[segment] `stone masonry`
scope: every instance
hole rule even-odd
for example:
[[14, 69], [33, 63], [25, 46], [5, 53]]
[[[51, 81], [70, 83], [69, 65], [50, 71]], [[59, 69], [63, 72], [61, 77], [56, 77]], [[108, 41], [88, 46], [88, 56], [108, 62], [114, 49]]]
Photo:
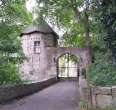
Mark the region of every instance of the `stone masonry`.
[[45, 79], [46, 79], [57, 76], [58, 73], [57, 68], [58, 61], [59, 57], [65, 54], [69, 53], [73, 55], [77, 56], [80, 58], [79, 65], [80, 69], [82, 68], [86, 68], [89, 62], [89, 56], [88, 49], [84, 48], [82, 48], [58, 47], [58, 38], [59, 38], [57, 34], [46, 24], [47, 25], [34, 26], [30, 26], [25, 29], [21, 34], [21, 40], [23, 51], [27, 59], [22, 63], [20, 67], [21, 73], [21, 75], [22, 79], [27, 80], [35, 81], [39, 81]]
[[108, 87], [103, 87], [97, 86], [99, 87], [93, 87], [91, 92], [92, 94], [91, 93], [92, 97], [92, 102], [93, 106], [97, 107], [104, 108], [108, 106], [116, 106], [116, 86]]

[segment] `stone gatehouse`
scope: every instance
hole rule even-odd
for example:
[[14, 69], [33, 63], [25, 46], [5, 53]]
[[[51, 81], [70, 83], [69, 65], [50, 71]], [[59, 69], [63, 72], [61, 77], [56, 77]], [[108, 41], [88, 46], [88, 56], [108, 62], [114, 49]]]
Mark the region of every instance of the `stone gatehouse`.
[[30, 26], [25, 29], [21, 34], [21, 40], [23, 51], [25, 55], [27, 58], [21, 65], [21, 75], [22, 79], [26, 80], [30, 80], [39, 81], [41, 80], [50, 78], [56, 76], [56, 78], [58, 73], [57, 68], [57, 64], [59, 57], [63, 55], [68, 53], [79, 57], [80, 59], [78, 63], [79, 68], [81, 71], [81, 68], [86, 68], [89, 62], [89, 56], [88, 49], [84, 48], [79, 48], [73, 47], [75, 48], [69, 47], [60, 47], [58, 46], [58, 42], [59, 36], [53, 31], [51, 27], [46, 24], [47, 25], [34, 26]]

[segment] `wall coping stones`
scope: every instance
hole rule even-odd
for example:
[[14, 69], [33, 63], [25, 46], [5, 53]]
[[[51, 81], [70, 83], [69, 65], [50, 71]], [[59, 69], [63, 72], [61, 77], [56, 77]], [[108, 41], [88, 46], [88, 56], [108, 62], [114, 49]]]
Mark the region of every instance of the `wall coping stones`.
[[107, 87], [109, 86], [105, 87], [99, 86], [91, 86], [91, 94], [92, 100], [91, 98], [92, 102], [91, 100], [93, 106], [97, 107], [104, 108], [108, 106], [116, 106], [116, 86]]
[[42, 90], [42, 89], [47, 87], [57, 82], [58, 82], [56, 78], [57, 77], [54, 77], [46, 80], [40, 81], [42, 82], [37, 82], [25, 84], [13, 85], [0, 86], [0, 103], [4, 103], [3, 102], [11, 100], [16, 98], [19, 97], [25, 96], [39, 91]]
[[111, 95], [112, 93], [112, 87], [103, 87], [97, 86], [93, 88], [92, 89], [93, 94], [98, 94], [107, 95]]

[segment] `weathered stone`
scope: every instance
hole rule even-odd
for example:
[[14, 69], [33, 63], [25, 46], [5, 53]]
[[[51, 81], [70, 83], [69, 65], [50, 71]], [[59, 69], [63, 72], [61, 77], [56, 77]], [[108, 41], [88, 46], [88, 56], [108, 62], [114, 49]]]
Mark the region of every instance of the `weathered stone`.
[[113, 106], [116, 106], [116, 96], [112, 96], [113, 100]]
[[116, 96], [116, 86], [112, 86], [112, 95], [115, 96]]
[[26, 95], [31, 94], [44, 88], [48, 86], [57, 82], [56, 78], [50, 78], [52, 79], [45, 80], [41, 82], [32, 83], [28, 84], [22, 84], [18, 85], [6, 86], [2, 87], [4, 86], [0, 86], [0, 103], [4, 102], [2, 101], [7, 101], [13, 99], [17, 97], [25, 96]]
[[92, 104], [95, 108], [97, 106], [96, 103], [96, 95], [92, 95]]
[[112, 106], [112, 102], [113, 104], [112, 100], [112, 96], [110, 95], [104, 95], [98, 94], [96, 97], [97, 105], [98, 107], [103, 108], [107, 107], [108, 106]]
[[100, 87], [98, 86], [93, 89], [93, 94], [98, 94], [109, 95], [113, 94], [111, 92], [111, 87]]
[[57, 70], [58, 64], [58, 60], [60, 56], [68, 53], [72, 55], [74, 55], [80, 58], [80, 61], [78, 62], [79, 67], [81, 67], [86, 68], [86, 67], [89, 63], [89, 52], [87, 48], [76, 48], [67, 47], [69, 48], [63, 47], [58, 47], [58, 37], [55, 33], [49, 26], [45, 27], [44, 28], [40, 26], [41, 27], [34, 27], [28, 28], [23, 32], [22, 32], [21, 36], [21, 40], [23, 51], [25, 55], [28, 59], [29, 60], [25, 60], [20, 66], [21, 74], [22, 79], [26, 80], [39, 81], [45, 79], [47, 79], [53, 76], [57, 76], [58, 72]]
[[116, 106], [116, 86], [112, 86], [112, 93], [113, 101], [113, 105]]
[[97, 106], [101, 108], [104, 108], [108, 106], [112, 106], [112, 105], [116, 106], [116, 86], [110, 87], [100, 87], [96, 86], [98, 87], [92, 87], [92, 92], [91, 90], [92, 98], [92, 102], [93, 106]]

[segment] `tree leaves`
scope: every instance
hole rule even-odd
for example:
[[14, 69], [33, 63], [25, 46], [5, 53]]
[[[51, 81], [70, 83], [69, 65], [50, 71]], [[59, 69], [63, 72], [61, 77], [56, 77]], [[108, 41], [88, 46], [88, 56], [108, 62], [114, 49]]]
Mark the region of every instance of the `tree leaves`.
[[4, 5], [0, 6], [0, 84], [4, 84], [15, 83], [20, 82], [20, 78], [18, 74], [19, 73], [17, 65], [18, 64], [23, 61], [24, 56], [22, 52], [22, 50], [19, 36], [23, 27], [26, 25], [31, 23], [32, 19], [32, 18], [31, 14], [27, 12], [25, 5], [25, 1], [23, 0], [7, 0]]

